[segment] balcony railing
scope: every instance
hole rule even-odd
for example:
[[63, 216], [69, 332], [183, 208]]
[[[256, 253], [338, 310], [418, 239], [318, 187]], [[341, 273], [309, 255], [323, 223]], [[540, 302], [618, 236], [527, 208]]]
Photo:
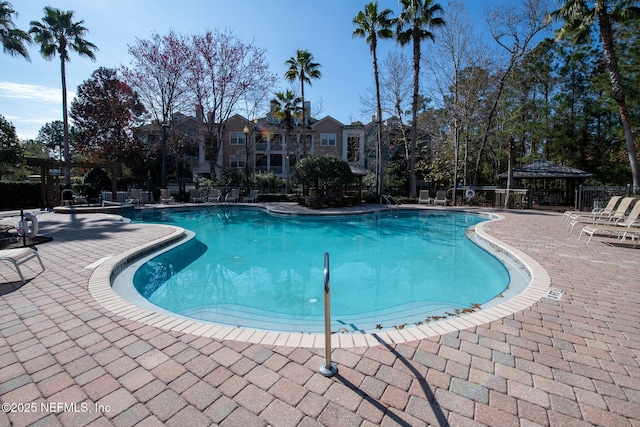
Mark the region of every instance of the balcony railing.
[[256, 171], [261, 172], [273, 172], [274, 174], [282, 176], [283, 174], [283, 167], [281, 166], [273, 166], [269, 167], [265, 166], [256, 166]]
[[272, 153], [283, 152], [285, 148], [283, 143], [279, 142], [271, 142], [269, 143], [263, 142], [259, 143], [255, 143], [255, 149], [257, 153], [263, 153], [270, 152]]

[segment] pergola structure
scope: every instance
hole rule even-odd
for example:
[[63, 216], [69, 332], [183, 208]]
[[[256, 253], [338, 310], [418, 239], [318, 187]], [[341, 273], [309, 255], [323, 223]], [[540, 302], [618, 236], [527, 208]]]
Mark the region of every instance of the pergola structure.
[[71, 168], [100, 168], [108, 170], [112, 183], [112, 192], [114, 200], [116, 200], [117, 188], [116, 174], [117, 166], [112, 164], [82, 163], [71, 162], [67, 163], [55, 159], [27, 158], [25, 163], [29, 166], [40, 167], [41, 197], [41, 203], [43, 207], [53, 207], [61, 204], [61, 193], [58, 191], [60, 170], [68, 165]]
[[[543, 200], [538, 200], [539, 203], [552, 203], [554, 196], [557, 202], [564, 204], [571, 204], [578, 183], [593, 176], [593, 174], [582, 170], [542, 159], [539, 159], [517, 168], [513, 169], [513, 178], [521, 183], [527, 180], [537, 198]], [[561, 182], [560, 189], [550, 189], [550, 182], [555, 180]], [[497, 176], [501, 179], [508, 179], [508, 171]]]

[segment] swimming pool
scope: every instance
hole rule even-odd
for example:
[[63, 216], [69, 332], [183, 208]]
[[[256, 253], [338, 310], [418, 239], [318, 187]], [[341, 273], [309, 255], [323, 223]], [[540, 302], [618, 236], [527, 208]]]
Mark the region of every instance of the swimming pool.
[[323, 256], [326, 251], [331, 256], [332, 330], [336, 332], [371, 331], [424, 323], [471, 311], [503, 294], [513, 280], [513, 271], [467, 237], [468, 228], [489, 218], [478, 214], [416, 210], [343, 216], [292, 216], [274, 215], [260, 209], [233, 207], [216, 207], [187, 210], [161, 210], [138, 213], [131, 220], [178, 225], [195, 232], [195, 238], [159, 255], [152, 255], [136, 264], [132, 277], [135, 288], [149, 303], [178, 315], [205, 321], [250, 328], [309, 333], [321, 332], [323, 328]]

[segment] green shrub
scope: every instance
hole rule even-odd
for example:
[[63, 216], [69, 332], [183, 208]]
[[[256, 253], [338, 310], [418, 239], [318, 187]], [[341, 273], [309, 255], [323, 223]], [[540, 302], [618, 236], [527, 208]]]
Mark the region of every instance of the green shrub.
[[91, 188], [96, 190], [101, 191], [111, 190], [112, 182], [108, 174], [103, 170], [99, 168], [93, 168], [86, 174], [84, 180], [84, 184]]
[[271, 172], [258, 172], [254, 173], [251, 177], [252, 186], [257, 187], [261, 192], [265, 193], [269, 193], [273, 191], [278, 191], [285, 186], [285, 180], [274, 173], [275, 172], [269, 171]]
[[41, 207], [41, 186], [39, 182], [0, 182], [0, 194], [3, 194], [0, 198], [0, 209], [9, 209], [11, 210], [25, 208], [37, 208]]
[[294, 181], [300, 184], [308, 186], [315, 191], [318, 197], [328, 196], [337, 190], [341, 190], [347, 185], [352, 182], [354, 178], [349, 166], [345, 161], [329, 155], [317, 156], [312, 155], [301, 160], [296, 163], [293, 173]]
[[240, 169], [236, 168], [225, 168], [222, 172], [222, 179], [226, 187], [239, 187], [245, 185], [245, 174]]
[[76, 190], [79, 193], [84, 195], [90, 199], [98, 199], [101, 191], [112, 191], [112, 181], [108, 174], [103, 169], [97, 168], [93, 168], [85, 175], [83, 188]]

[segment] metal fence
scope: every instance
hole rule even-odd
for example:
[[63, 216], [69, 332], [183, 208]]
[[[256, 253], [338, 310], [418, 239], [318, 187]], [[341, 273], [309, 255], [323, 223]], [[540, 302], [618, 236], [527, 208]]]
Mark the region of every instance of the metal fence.
[[600, 208], [604, 207], [612, 196], [630, 196], [632, 192], [631, 186], [627, 185], [628, 186], [612, 186], [608, 187], [602, 186], [580, 186], [578, 192], [578, 196], [576, 200], [576, 210], [591, 210], [595, 208]]

